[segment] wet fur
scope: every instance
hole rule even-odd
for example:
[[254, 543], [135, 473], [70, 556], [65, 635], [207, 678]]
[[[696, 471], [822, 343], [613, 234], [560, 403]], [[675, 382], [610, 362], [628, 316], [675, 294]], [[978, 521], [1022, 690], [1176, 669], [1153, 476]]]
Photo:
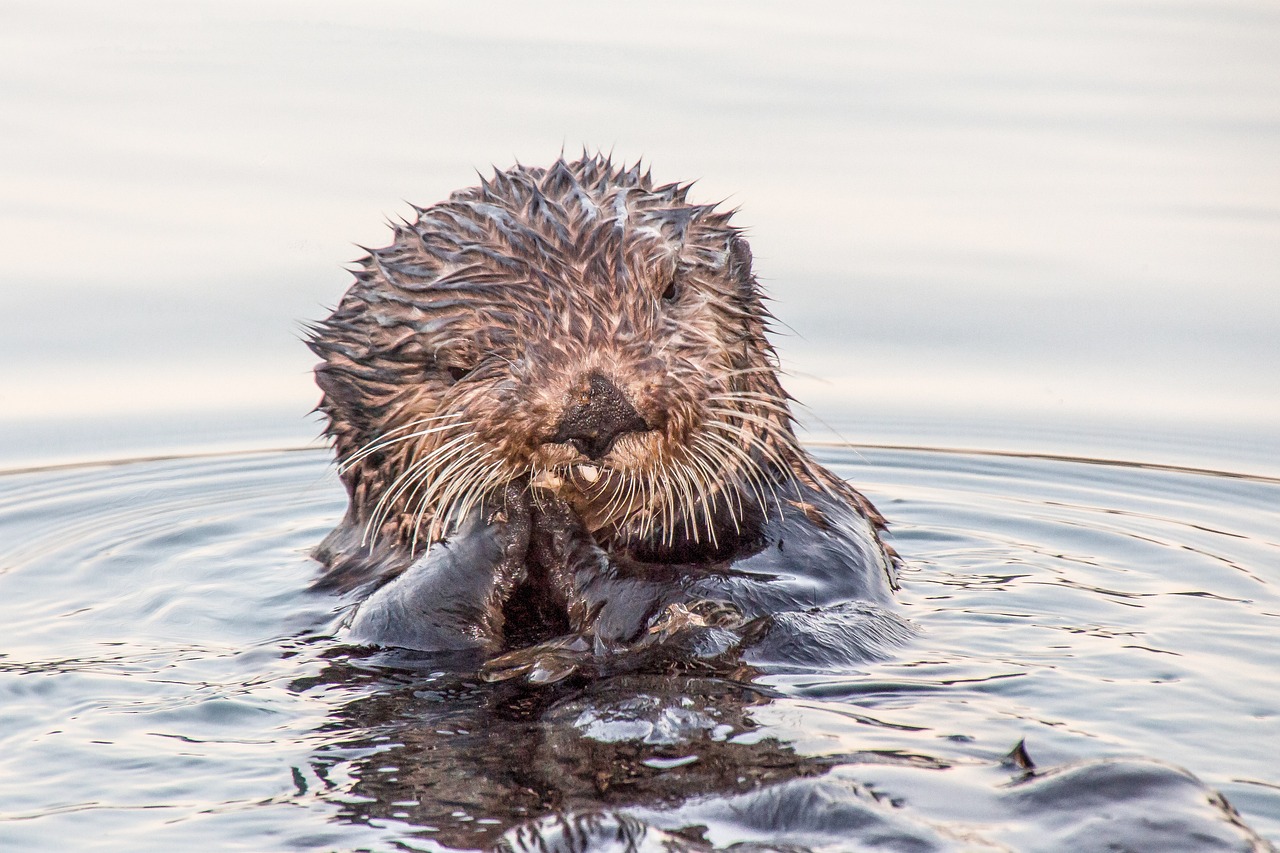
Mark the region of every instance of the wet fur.
[[[395, 226], [393, 243], [359, 260], [354, 283], [330, 317], [314, 326], [309, 345], [323, 360], [315, 375], [350, 502], [346, 516], [315, 552], [326, 569], [318, 585], [340, 591], [377, 589], [406, 571], [435, 542], [445, 549], [463, 527], [480, 537], [501, 527], [505, 549], [523, 549], [479, 610], [503, 622], [534, 620], [568, 626], [592, 575], [631, 575], [675, 589], [700, 569], [721, 569], [781, 542], [790, 524], [820, 532], [846, 516], [866, 528], [860, 569], [891, 585], [892, 555], [880, 540], [881, 517], [864, 497], [814, 463], [797, 442], [767, 332], [770, 320], [743, 235], [729, 222], [733, 212], [687, 202], [688, 185], [654, 183], [649, 174], [586, 155], [578, 161], [502, 171]], [[649, 428], [621, 435], [601, 459], [587, 459], [581, 449], [552, 439], [570, 407], [588, 395], [591, 376], [611, 382]], [[582, 546], [602, 553], [567, 569]], [[652, 621], [661, 594], [652, 606], [627, 618]], [[614, 594], [635, 595], [635, 584]]]

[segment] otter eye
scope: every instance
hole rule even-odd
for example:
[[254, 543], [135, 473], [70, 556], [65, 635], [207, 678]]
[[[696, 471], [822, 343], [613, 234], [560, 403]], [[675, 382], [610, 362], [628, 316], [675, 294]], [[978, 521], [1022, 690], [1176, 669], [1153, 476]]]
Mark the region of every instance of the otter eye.
[[679, 292], [675, 278], [673, 277], [668, 283], [666, 288], [661, 295], [662, 300], [668, 303], [671, 303], [675, 301]]
[[471, 372], [469, 368], [450, 365], [445, 370], [453, 382], [456, 383], [460, 381], [464, 378]]

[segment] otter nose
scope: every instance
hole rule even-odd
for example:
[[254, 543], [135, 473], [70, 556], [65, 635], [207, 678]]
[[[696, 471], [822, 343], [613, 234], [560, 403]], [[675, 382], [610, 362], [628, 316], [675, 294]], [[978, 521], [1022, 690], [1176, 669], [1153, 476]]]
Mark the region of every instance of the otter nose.
[[557, 426], [557, 430], [551, 441], [555, 443], [568, 443], [592, 459], [599, 459], [609, 451], [618, 437], [629, 432], [648, 431], [650, 427], [626, 399], [616, 386], [600, 374], [592, 373], [588, 378], [588, 382], [571, 400]]

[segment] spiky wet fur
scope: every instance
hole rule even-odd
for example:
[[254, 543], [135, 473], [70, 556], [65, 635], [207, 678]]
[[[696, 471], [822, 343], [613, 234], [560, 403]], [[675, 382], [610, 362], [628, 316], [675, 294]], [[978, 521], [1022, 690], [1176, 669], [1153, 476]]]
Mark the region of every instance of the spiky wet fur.
[[[765, 336], [771, 319], [751, 268], [750, 250], [728, 211], [685, 201], [689, 185], [655, 185], [648, 173], [586, 154], [575, 162], [558, 161], [547, 169], [516, 166], [428, 208], [415, 208], [417, 219], [394, 225], [394, 242], [359, 260], [354, 283], [331, 316], [313, 327], [309, 345], [323, 360], [315, 372], [349, 502], [347, 515], [316, 552], [328, 569], [320, 585], [343, 589], [396, 575], [478, 502], [515, 480], [554, 487], [575, 505], [600, 543], [682, 563], [733, 548], [776, 498], [773, 485], [790, 476], [838, 495], [880, 525], [880, 517], [864, 498], [811, 461], [795, 440], [787, 396], [778, 381], [775, 352]], [[568, 445], [549, 443], [565, 407], [593, 372], [614, 382], [653, 430], [623, 435], [597, 466]]]

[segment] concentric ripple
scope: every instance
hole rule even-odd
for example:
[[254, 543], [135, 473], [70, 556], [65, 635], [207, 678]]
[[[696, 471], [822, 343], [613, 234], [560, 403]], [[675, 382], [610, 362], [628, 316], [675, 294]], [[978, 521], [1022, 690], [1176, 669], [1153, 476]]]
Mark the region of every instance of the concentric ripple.
[[[650, 827], [650, 839], [701, 849], [751, 840], [816, 847], [831, 842], [816, 818], [788, 835], [729, 819], [767, 803], [839, 801], [863, 831], [932, 849], [1003, 844], [1032, 850], [1030, 839], [1055, 837], [1071, 796], [1125, 782], [1176, 800], [1184, 814], [1202, 806], [1221, 837], [1247, 837], [1207, 790], [1218, 790], [1262, 836], [1280, 837], [1280, 677], [1280, 480], [1209, 472], [1024, 456], [884, 448], [821, 448], [821, 459], [866, 491], [891, 521], [895, 545], [907, 560], [900, 601], [922, 632], [897, 658], [856, 672], [772, 674], [752, 682], [629, 678], [584, 687], [531, 690], [369, 658], [326, 637], [341, 602], [305, 590], [316, 569], [306, 555], [341, 514], [345, 502], [324, 453], [312, 451], [163, 459], [0, 475], [0, 846], [97, 850], [250, 849], [430, 849], [525, 843], [569, 828], [562, 816], [601, 813], [592, 827]], [[1044, 775], [1028, 781], [1022, 766], [1001, 761], [1020, 740]], [[1137, 798], [1116, 811], [1149, 806]]]

